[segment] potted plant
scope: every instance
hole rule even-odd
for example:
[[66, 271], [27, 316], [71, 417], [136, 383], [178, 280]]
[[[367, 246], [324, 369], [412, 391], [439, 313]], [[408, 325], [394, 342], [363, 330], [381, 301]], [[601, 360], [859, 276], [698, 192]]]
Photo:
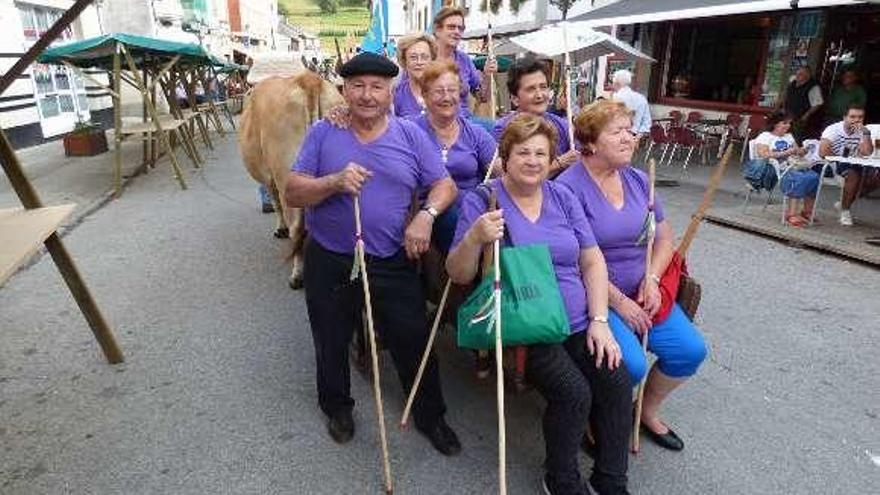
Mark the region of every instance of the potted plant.
[[75, 124], [74, 129], [62, 138], [66, 156], [93, 156], [107, 151], [108, 147], [105, 133], [98, 123], [87, 122], [80, 121]]

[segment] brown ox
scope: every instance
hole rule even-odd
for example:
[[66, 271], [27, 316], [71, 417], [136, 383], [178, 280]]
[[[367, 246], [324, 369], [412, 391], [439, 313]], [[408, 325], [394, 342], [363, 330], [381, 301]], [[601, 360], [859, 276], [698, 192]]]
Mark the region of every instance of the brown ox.
[[344, 101], [336, 88], [313, 72], [305, 70], [299, 74], [288, 77], [272, 77], [261, 81], [251, 90], [242, 115], [239, 134], [239, 144], [245, 166], [253, 179], [266, 186], [272, 198], [277, 218], [275, 236], [281, 238], [289, 236], [293, 244], [293, 267], [289, 282], [293, 289], [302, 287], [303, 254], [302, 249], [306, 233], [301, 209], [285, 207], [285, 186], [291, 165], [294, 161], [309, 125], [323, 116], [324, 112]]

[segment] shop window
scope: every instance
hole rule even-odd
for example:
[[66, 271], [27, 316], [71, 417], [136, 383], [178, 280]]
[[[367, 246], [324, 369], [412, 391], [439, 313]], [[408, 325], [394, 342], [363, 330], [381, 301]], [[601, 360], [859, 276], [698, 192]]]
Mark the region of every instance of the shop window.
[[766, 51], [767, 33], [771, 20], [766, 17], [746, 17], [716, 22], [686, 23], [676, 23], [673, 28], [668, 65], [668, 75], [664, 89], [665, 96], [679, 98], [736, 104], [755, 105], [760, 97], [760, 85], [761, 67]]

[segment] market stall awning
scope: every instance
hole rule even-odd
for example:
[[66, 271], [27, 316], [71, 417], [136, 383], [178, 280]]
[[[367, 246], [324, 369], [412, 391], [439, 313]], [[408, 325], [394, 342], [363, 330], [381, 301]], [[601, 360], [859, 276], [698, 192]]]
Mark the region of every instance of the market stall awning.
[[[511, 37], [505, 47], [509, 49], [518, 46], [527, 51], [549, 57], [557, 57], [565, 54], [566, 50], [572, 53], [578, 53], [582, 58], [590, 59], [611, 54], [615, 54], [625, 59], [654, 61], [651, 57], [634, 48], [627, 43], [605, 33], [591, 29], [582, 22], [569, 22], [563, 29], [563, 23], [548, 26], [533, 32], [517, 36]], [[505, 52], [502, 47], [496, 52]]]
[[[647, 23], [671, 20], [689, 19], [784, 10], [791, 10], [791, 0], [754, 0], [750, 1], [722, 0], [679, 0], [675, 1], [663, 0], [620, 0], [609, 5], [595, 9], [583, 14], [571, 17], [571, 21], [580, 21], [591, 27]], [[799, 9], [804, 9], [822, 7], [859, 5], [866, 2], [851, 0], [798, 0]]]
[[208, 63], [208, 55], [199, 45], [190, 43], [183, 43], [123, 33], [113, 33], [93, 38], [72, 42], [47, 49], [37, 60], [42, 63], [51, 63], [60, 64], [64, 62], [81, 68], [98, 67], [108, 69], [112, 67], [113, 54], [117, 43], [124, 44], [138, 65], [146, 58], [162, 60], [167, 59], [180, 55], [182, 61], [201, 63]]

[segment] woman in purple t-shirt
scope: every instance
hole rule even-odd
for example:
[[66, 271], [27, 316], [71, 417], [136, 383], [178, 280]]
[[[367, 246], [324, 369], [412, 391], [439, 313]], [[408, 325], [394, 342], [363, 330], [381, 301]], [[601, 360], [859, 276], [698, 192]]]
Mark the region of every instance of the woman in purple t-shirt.
[[639, 383], [646, 371], [647, 363], [635, 333], [648, 335], [648, 347], [658, 358], [647, 379], [641, 421], [651, 439], [663, 447], [672, 450], [682, 450], [684, 443], [658, 416], [659, 407], [666, 397], [696, 371], [706, 355], [706, 345], [701, 335], [676, 303], [669, 318], [658, 324], [651, 322], [660, 307], [659, 277], [665, 272], [673, 253], [673, 232], [664, 217], [661, 201], [654, 199], [657, 227], [651, 266], [646, 278], [646, 221], [649, 188], [645, 174], [630, 166], [635, 144], [630, 112], [622, 103], [603, 100], [589, 106], [574, 120], [577, 138], [583, 145], [583, 155], [580, 161], [561, 174], [556, 181], [568, 186], [577, 197], [593, 227], [594, 234], [608, 266], [610, 316], [611, 328], [622, 349], [623, 359], [633, 384]]
[[398, 59], [399, 64], [404, 70], [404, 74], [397, 80], [394, 88], [393, 107], [394, 115], [398, 117], [412, 118], [425, 113], [425, 103], [422, 96], [421, 85], [422, 76], [427, 65], [436, 58], [437, 54], [436, 44], [432, 36], [424, 33], [419, 33], [402, 38], [399, 44]]
[[547, 179], [557, 133], [552, 125], [538, 116], [524, 115], [514, 119], [503, 133], [499, 149], [504, 175], [490, 182], [489, 187], [497, 193], [499, 210], [487, 212], [486, 198], [477, 191], [468, 193], [463, 200], [457, 229], [446, 267], [452, 282], [468, 285], [476, 276], [481, 252], [485, 246], [501, 238], [514, 245], [546, 244], [549, 248], [560, 291], [570, 322], [571, 336], [562, 344], [541, 344], [529, 346], [525, 374], [547, 401], [543, 419], [546, 454], [544, 486], [547, 493], [581, 495], [587, 494], [578, 468], [577, 455], [592, 403], [597, 437], [602, 449], [596, 460], [590, 482], [599, 494], [622, 493], [626, 492], [629, 422], [623, 419], [631, 416], [631, 390], [627, 373], [620, 365], [620, 349], [607, 324], [607, 275], [604, 262], [582, 210], [569, 190]]
[[549, 82], [551, 77], [549, 64], [529, 56], [516, 61], [508, 72], [507, 87], [510, 97], [511, 105], [516, 109], [496, 121], [492, 132], [493, 136], [498, 140], [512, 118], [521, 113], [526, 113], [543, 117], [555, 126], [558, 137], [556, 143], [556, 157], [551, 164], [551, 175], [565, 168], [578, 161], [579, 155], [578, 150], [572, 149], [569, 139], [569, 129], [567, 120], [547, 111], [551, 101]]
[[433, 231], [433, 239], [438, 248], [444, 253], [448, 252], [457, 222], [460, 201], [464, 193], [474, 189], [483, 179], [494, 157], [496, 143], [485, 129], [460, 116], [458, 109], [461, 81], [455, 64], [451, 62], [434, 61], [425, 68], [422, 79], [422, 89], [427, 111], [424, 115], [415, 118], [414, 122], [425, 130], [450, 175], [456, 183], [459, 193], [458, 200], [436, 219]]

